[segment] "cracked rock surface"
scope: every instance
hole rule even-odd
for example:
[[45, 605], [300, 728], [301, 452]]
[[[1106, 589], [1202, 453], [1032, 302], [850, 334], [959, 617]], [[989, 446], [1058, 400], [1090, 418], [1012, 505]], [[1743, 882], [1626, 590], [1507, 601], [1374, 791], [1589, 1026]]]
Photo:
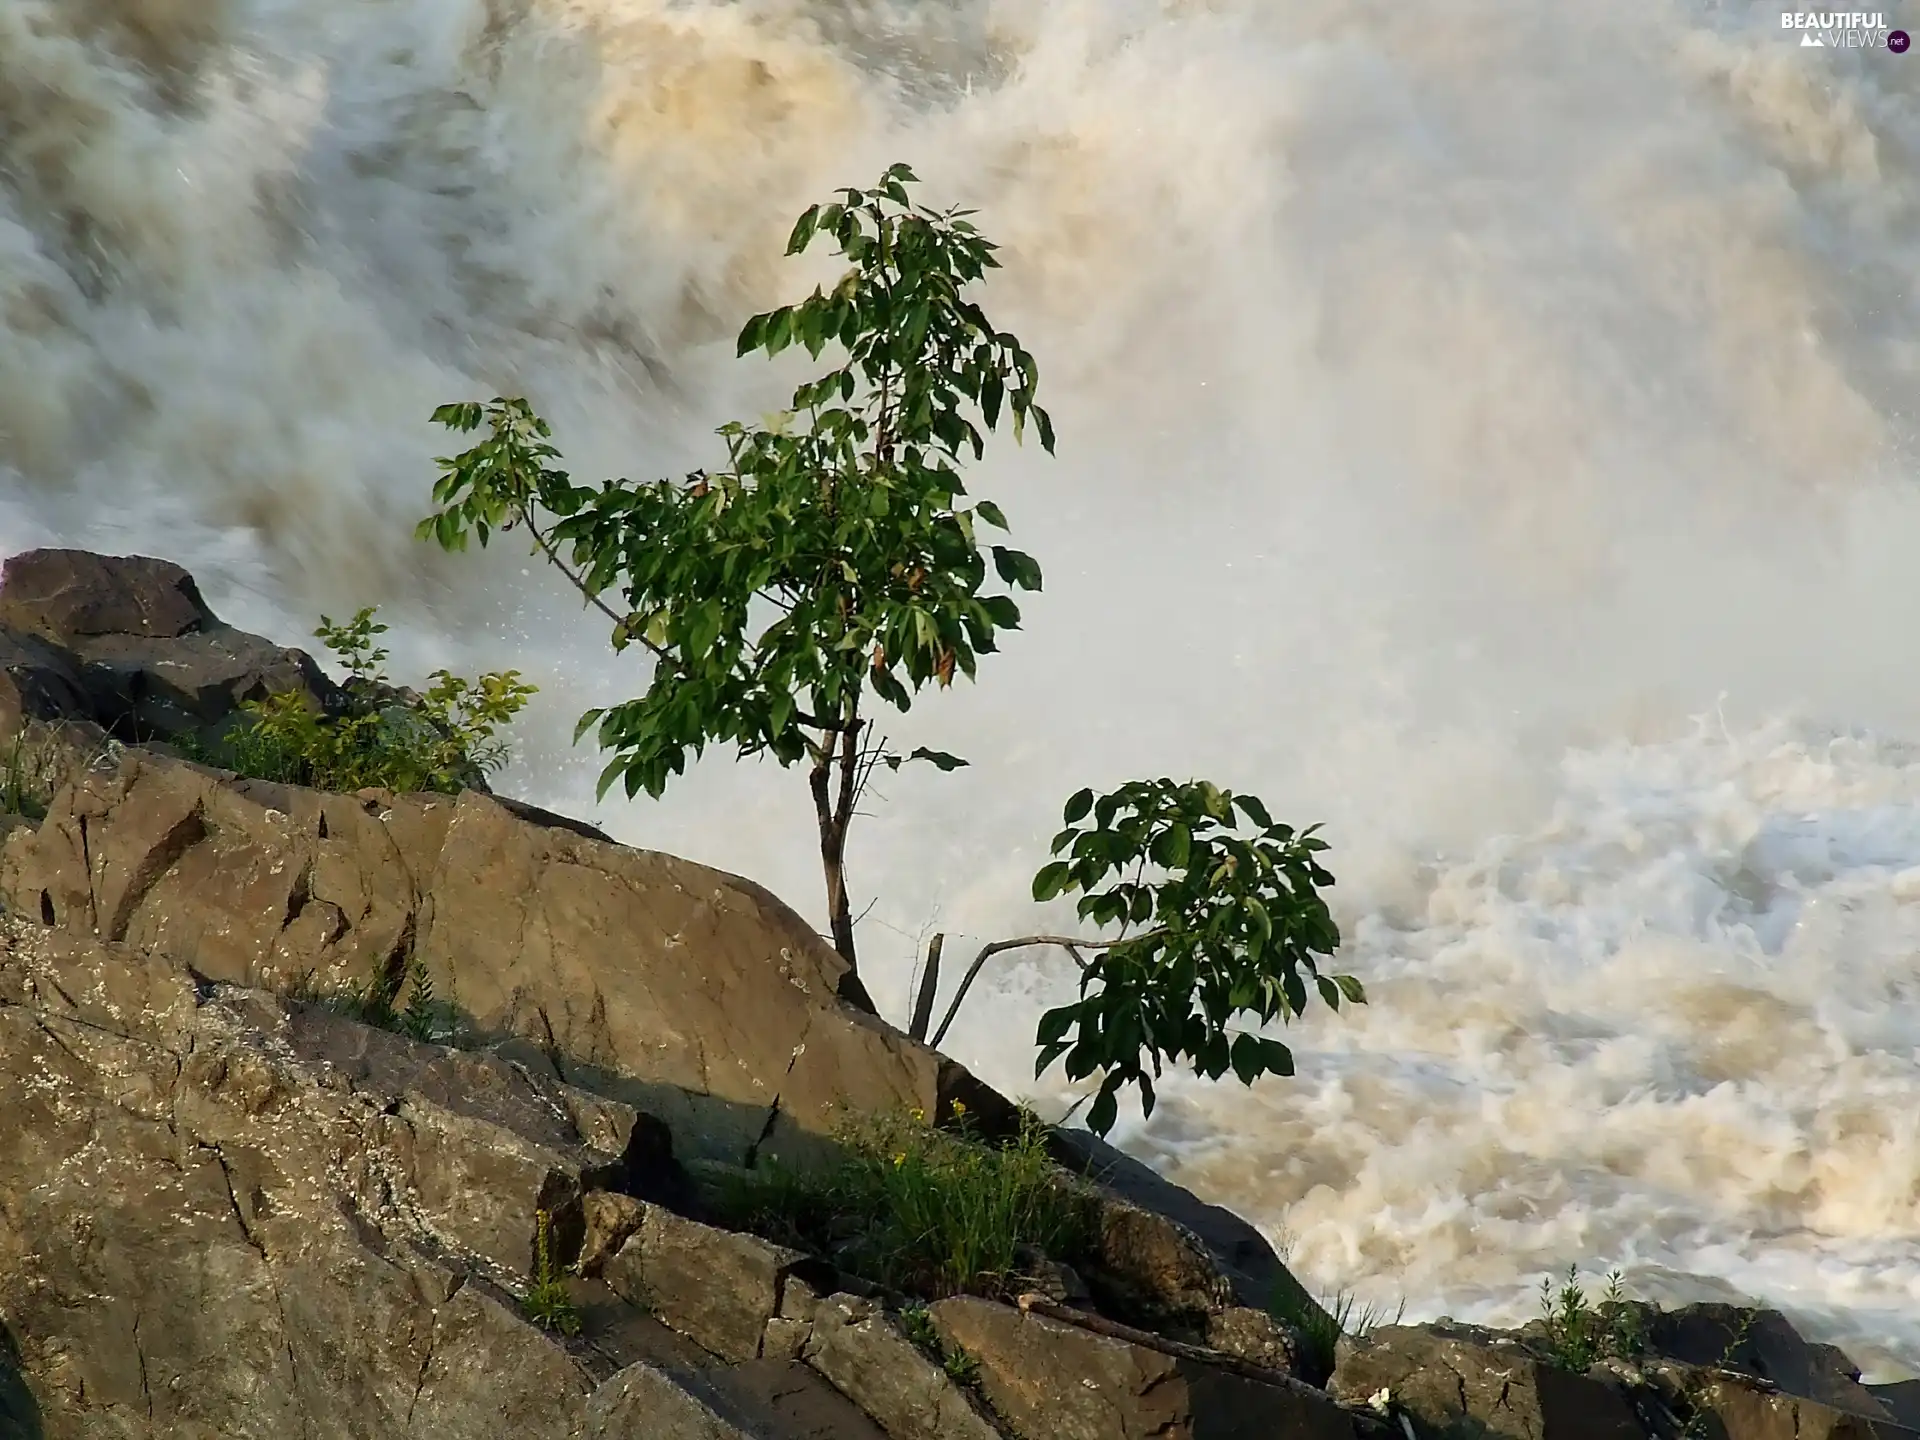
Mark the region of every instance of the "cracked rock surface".
[[[740, 1436], [777, 1440], [879, 1432], [823, 1382], [757, 1385], [637, 1312], [615, 1316], [566, 1343], [526, 1321], [517, 1302], [532, 1263], [535, 1209], [553, 1213], [558, 1245], [579, 1245], [588, 1191], [611, 1183], [646, 1190], [662, 1154], [647, 1117], [498, 1057], [418, 1044], [258, 990], [206, 982], [166, 957], [7, 920], [0, 933], [0, 1207], [0, 1434], [36, 1437], [441, 1437]], [[786, 1424], [777, 1401], [798, 1391], [829, 1419], [806, 1429]], [[660, 1423], [620, 1427], [642, 1395]]]

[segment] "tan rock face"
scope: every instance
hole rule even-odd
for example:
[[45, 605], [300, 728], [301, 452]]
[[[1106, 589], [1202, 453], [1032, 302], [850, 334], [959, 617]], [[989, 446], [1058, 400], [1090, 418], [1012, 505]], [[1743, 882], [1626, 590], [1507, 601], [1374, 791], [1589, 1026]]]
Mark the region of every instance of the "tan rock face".
[[416, 958], [479, 1032], [522, 1035], [546, 1050], [564, 1073], [658, 1115], [714, 1159], [805, 1148], [804, 1135], [828, 1133], [846, 1109], [937, 1108], [971, 1084], [963, 1070], [836, 998], [845, 964], [798, 916], [758, 886], [673, 857], [628, 849], [474, 792], [452, 797], [336, 796], [234, 779], [146, 751], [131, 750], [64, 790], [39, 828], [11, 833], [0, 850], [0, 904], [74, 933], [156, 950], [217, 981], [280, 988], [304, 977], [324, 987], [356, 982]]
[[[253, 1440], [477, 1440], [644, 1436], [661, 1440], [882, 1440], [862, 1413], [802, 1365], [733, 1367], [685, 1342], [661, 1343], [647, 1318], [601, 1290], [578, 1339], [566, 1344], [530, 1324], [513, 1294], [528, 1278], [537, 1210], [555, 1214], [556, 1265], [564, 1265], [618, 1184], [640, 1194], [673, 1189], [653, 1121], [612, 1100], [575, 1091], [506, 1055], [423, 1045], [263, 991], [209, 984], [158, 955], [6, 921], [0, 923], [0, 1255], [0, 1435], [9, 1440]], [[625, 1193], [612, 1208], [649, 1206]]]

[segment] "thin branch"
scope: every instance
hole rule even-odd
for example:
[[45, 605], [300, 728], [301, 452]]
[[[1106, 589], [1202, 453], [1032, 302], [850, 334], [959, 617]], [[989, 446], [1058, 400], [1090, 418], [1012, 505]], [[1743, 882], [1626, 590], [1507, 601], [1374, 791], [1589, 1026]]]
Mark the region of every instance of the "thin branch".
[[[1096, 940], [1053, 935], [1034, 935], [1015, 939], [993, 942], [983, 947], [966, 972], [931, 1043], [936, 1049], [950, 1027], [963, 1000], [986, 962], [994, 955], [1013, 949], [1047, 945], [1057, 946], [1066, 949], [1083, 971], [1089, 963], [1078, 953], [1080, 949], [1106, 949], [1125, 942], [1123, 938]], [[1130, 937], [1137, 940], [1155, 932], [1146, 932], [1142, 936]]]
[[925, 969], [919, 979], [916, 999], [910, 1023], [909, 1035], [916, 1041], [924, 1041], [930, 1022], [938, 984], [941, 957], [945, 938], [944, 934], [936, 934], [929, 945]]

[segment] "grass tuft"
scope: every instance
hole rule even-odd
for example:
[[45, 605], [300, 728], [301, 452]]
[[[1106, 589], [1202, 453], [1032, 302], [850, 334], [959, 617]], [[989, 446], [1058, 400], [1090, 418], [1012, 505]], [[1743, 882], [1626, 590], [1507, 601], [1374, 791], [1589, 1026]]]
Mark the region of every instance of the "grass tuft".
[[1274, 1318], [1294, 1329], [1302, 1338], [1309, 1367], [1319, 1374], [1331, 1374], [1335, 1365], [1337, 1343], [1344, 1334], [1360, 1339], [1379, 1325], [1397, 1324], [1404, 1314], [1404, 1300], [1390, 1320], [1370, 1304], [1360, 1304], [1351, 1292], [1338, 1291], [1327, 1302], [1315, 1303], [1296, 1286], [1278, 1285], [1267, 1309]]
[[935, 1129], [919, 1114], [864, 1119], [841, 1130], [842, 1159], [824, 1175], [802, 1175], [772, 1164], [736, 1185], [725, 1206], [745, 1227], [832, 1258], [848, 1272], [895, 1292], [930, 1298], [966, 1293], [997, 1298], [1012, 1294], [1023, 1280], [1022, 1257], [1033, 1251], [1070, 1264], [1087, 1250], [1094, 1234], [1092, 1197], [1065, 1180], [1046, 1152], [1044, 1125], [1026, 1114], [1016, 1135], [1004, 1144], [986, 1143], [970, 1132], [962, 1110], [958, 1132]]

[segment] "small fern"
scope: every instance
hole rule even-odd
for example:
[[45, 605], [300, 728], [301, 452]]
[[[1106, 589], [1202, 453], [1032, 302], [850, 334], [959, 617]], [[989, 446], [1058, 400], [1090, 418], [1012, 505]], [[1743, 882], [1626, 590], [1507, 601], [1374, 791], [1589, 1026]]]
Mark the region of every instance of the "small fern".
[[398, 1016], [398, 1027], [401, 1032], [418, 1041], [432, 1042], [438, 1039], [443, 1030], [441, 1023], [441, 1007], [436, 1000], [431, 977], [423, 963], [416, 959], [409, 964], [407, 973], [411, 979], [411, 989], [405, 1010]]

